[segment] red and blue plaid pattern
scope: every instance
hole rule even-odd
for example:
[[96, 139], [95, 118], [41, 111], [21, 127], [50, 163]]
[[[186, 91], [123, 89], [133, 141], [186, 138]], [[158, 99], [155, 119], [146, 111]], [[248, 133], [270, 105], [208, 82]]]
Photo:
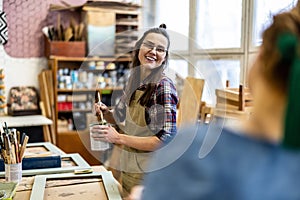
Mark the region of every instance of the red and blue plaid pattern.
[[[175, 135], [177, 131], [176, 122], [176, 118], [178, 99], [177, 92], [172, 80], [164, 76], [157, 84], [157, 86], [151, 97], [145, 107], [145, 119], [149, 129], [162, 141], [166, 143], [172, 139]], [[124, 122], [126, 115], [126, 98], [124, 94], [121, 98], [120, 102], [116, 105], [114, 115], [117, 122]], [[145, 90], [145, 85], [143, 83], [137, 90]]]

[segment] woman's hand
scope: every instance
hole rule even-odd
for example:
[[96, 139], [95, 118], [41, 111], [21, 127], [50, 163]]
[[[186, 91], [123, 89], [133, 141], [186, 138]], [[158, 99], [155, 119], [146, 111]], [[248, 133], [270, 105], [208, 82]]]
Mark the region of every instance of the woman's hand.
[[97, 114], [100, 114], [101, 112], [105, 115], [108, 111], [109, 113], [109, 110], [107, 106], [104, 104], [102, 103], [98, 104], [100, 103], [95, 103], [94, 106], [94, 108]]
[[112, 126], [108, 125], [96, 125], [91, 128], [92, 136], [95, 140], [99, 140], [111, 143], [117, 144], [121, 144], [121, 139], [120, 135]]
[[101, 112], [104, 118], [108, 123], [115, 124], [115, 121], [113, 117], [113, 111], [108, 108], [105, 104], [102, 103], [98, 104], [100, 103], [95, 103], [94, 105], [94, 109], [96, 112], [97, 117], [98, 115], [100, 116], [101, 114]]

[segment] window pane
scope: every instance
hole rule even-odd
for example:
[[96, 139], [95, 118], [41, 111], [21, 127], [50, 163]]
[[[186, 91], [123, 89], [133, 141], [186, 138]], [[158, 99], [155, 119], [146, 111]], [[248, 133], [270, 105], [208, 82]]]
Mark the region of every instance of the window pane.
[[168, 77], [171, 78], [176, 86], [177, 91], [179, 96], [181, 95], [183, 84], [184, 79], [188, 76], [188, 63], [186, 60], [176, 59], [169, 60], [169, 65], [165, 72]]
[[272, 17], [276, 14], [286, 10], [290, 10], [294, 5], [296, 5], [297, 0], [271, 0], [273, 1], [267, 0], [254, 0], [254, 4], [253, 25], [253, 31], [252, 46], [258, 46], [260, 45], [262, 41], [261, 36], [263, 31], [270, 25], [272, 21]]
[[241, 35], [242, 27], [241, 29], [242, 9], [242, 0], [198, 0], [198, 6], [197, 13], [198, 23], [196, 29], [196, 40], [200, 47], [204, 49], [229, 48], [241, 48]]
[[205, 85], [203, 93], [203, 97], [202, 100], [207, 102], [207, 103], [211, 104], [215, 103], [216, 98], [215, 95], [215, 89], [220, 88], [224, 88], [227, 80], [229, 80], [229, 87], [236, 88], [238, 88], [240, 83], [240, 70], [241, 62], [240, 60], [230, 59], [222, 59], [218, 60], [199, 60], [197, 63], [197, 69], [196, 77], [203, 78], [205, 79]]
[[[188, 51], [188, 42], [189, 20], [189, 1], [185, 0], [155, 0], [157, 1], [149, 0], [144, 0], [143, 10], [144, 12], [144, 21], [143, 23], [145, 28], [151, 27], [158, 26], [162, 23], [165, 23], [169, 32], [171, 40], [171, 45], [170, 49], [173, 51]], [[154, 5], [153, 3], [157, 3]]]
[[182, 78], [186, 78], [188, 75], [188, 62], [186, 60], [176, 59], [170, 59], [169, 62], [168, 69], [166, 73], [175, 73], [179, 74]]

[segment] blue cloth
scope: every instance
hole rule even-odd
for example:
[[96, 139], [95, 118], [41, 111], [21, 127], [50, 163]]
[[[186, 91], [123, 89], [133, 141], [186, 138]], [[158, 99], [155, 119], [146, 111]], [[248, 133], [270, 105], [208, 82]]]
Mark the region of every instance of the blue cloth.
[[[279, 144], [273, 144], [247, 136], [242, 133], [237, 134], [228, 129], [223, 129], [220, 137], [211, 152], [205, 158], [199, 159], [199, 150], [207, 131], [208, 125], [202, 125], [198, 130], [195, 138], [182, 156], [166, 167], [155, 171], [146, 176], [144, 184], [145, 188], [142, 199], [145, 200], [164, 200], [168, 199], [177, 200], [218, 200], [222, 199], [235, 200], [293, 200], [300, 199], [300, 151], [285, 149]], [[173, 154], [178, 153], [176, 147], [166, 150], [157, 154], [154, 158], [153, 163], [160, 163]], [[194, 132], [195, 128], [188, 128], [178, 132], [176, 140], [181, 141], [190, 134]]]

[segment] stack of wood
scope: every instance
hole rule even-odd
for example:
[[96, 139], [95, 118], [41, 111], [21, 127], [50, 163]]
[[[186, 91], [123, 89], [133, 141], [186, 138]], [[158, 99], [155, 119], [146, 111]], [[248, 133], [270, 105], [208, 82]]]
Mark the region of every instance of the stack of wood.
[[53, 121], [53, 124], [48, 126], [43, 126], [44, 137], [44, 141], [50, 142], [54, 144], [56, 144], [56, 125], [55, 121], [56, 117], [55, 110], [54, 94], [53, 81], [53, 75], [51, 70], [44, 70], [38, 75], [39, 80], [40, 92], [41, 101], [40, 105], [42, 112], [42, 114]]
[[192, 77], [187, 77], [184, 81], [182, 92], [179, 99], [180, 99], [178, 110], [177, 121], [177, 126], [180, 127], [181, 125], [188, 124], [195, 124], [198, 120], [200, 109], [201, 100], [205, 81], [202, 79], [200, 79]]
[[249, 88], [245, 88], [244, 86], [240, 85], [239, 88], [216, 89], [216, 98], [217, 96], [216, 107], [214, 113], [215, 116], [220, 116], [230, 118], [234, 118], [243, 119], [248, 118], [252, 111], [253, 101], [252, 95], [250, 93]]

